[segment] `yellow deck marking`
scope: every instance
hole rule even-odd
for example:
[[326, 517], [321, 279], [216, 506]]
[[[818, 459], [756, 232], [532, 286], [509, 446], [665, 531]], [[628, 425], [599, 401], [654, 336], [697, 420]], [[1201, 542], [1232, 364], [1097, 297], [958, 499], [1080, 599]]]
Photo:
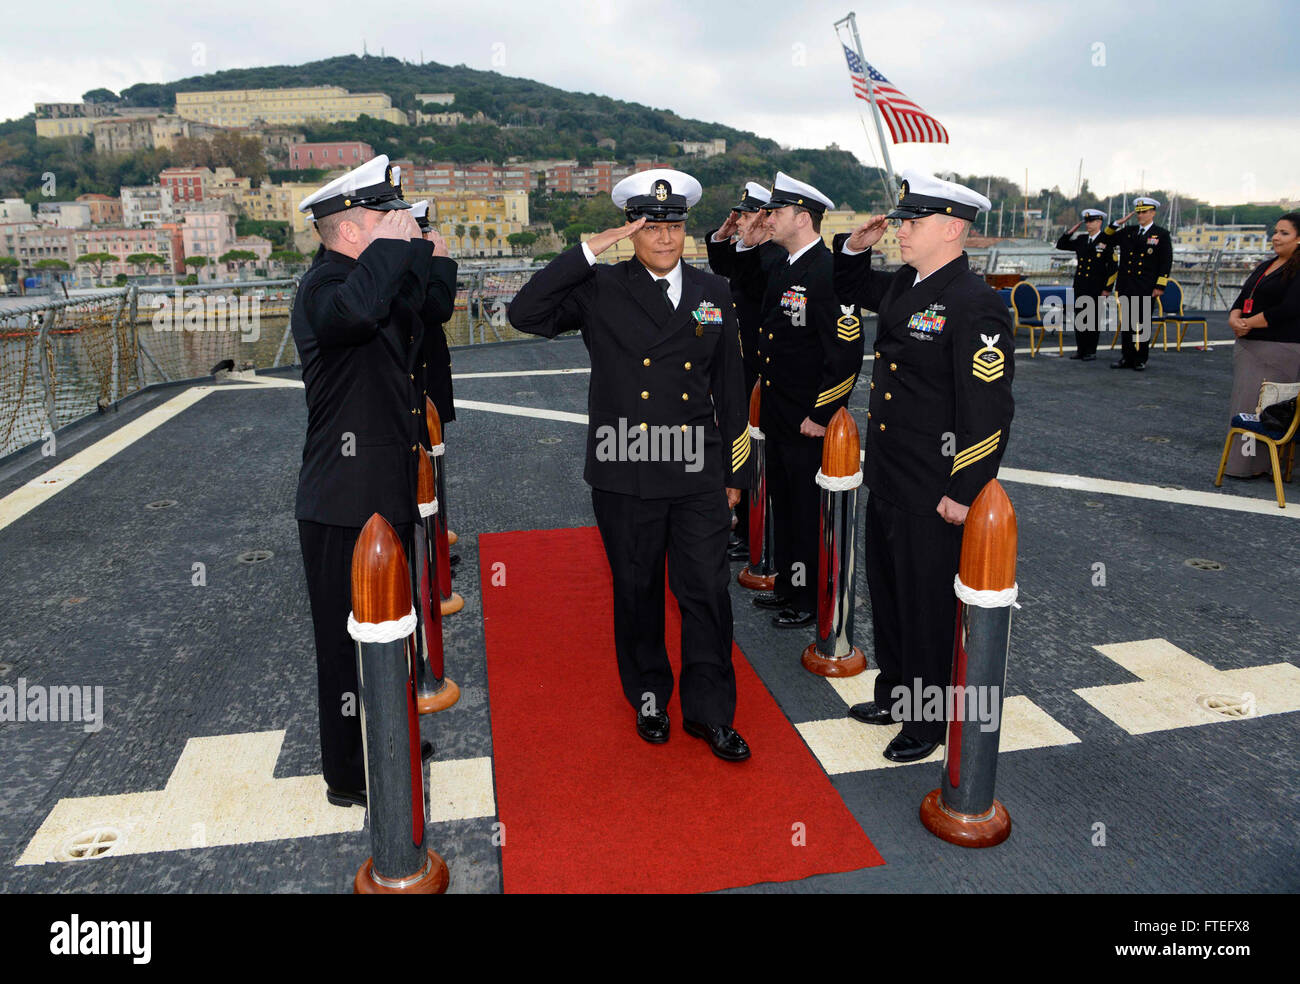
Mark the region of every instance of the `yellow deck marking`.
[[[103, 824], [123, 832], [122, 842], [112, 850], [111, 856], [149, 853], [300, 838], [361, 831], [367, 812], [359, 808], [339, 808], [326, 801], [323, 776], [313, 775], [277, 779], [272, 776], [285, 734], [284, 730], [189, 739], [164, 790], [59, 800], [15, 864], [42, 864], [57, 860], [64, 841], [84, 830]], [[490, 758], [430, 763], [430, 822], [495, 815]]]
[[[918, 764], [893, 762], [882, 757], [885, 747], [898, 734], [899, 725], [881, 726], [865, 724], [847, 717], [797, 723], [797, 728], [828, 774], [832, 775]], [[1078, 743], [1080, 739], [1056, 721], [1026, 696], [1016, 695], [1003, 701], [999, 748], [1001, 753]], [[872, 669], [852, 678], [826, 678], [847, 705], [873, 700], [874, 682], [880, 670]], [[943, 745], [921, 762], [928, 763], [942, 762]]]
[[1240, 697], [1253, 696], [1255, 717], [1300, 710], [1300, 668], [1286, 661], [1257, 667], [1220, 671], [1163, 639], [1159, 638], [1093, 647], [1142, 681], [1076, 689], [1077, 694], [1131, 735], [1240, 720], [1215, 713], [1198, 706], [1197, 697], [1205, 693]]

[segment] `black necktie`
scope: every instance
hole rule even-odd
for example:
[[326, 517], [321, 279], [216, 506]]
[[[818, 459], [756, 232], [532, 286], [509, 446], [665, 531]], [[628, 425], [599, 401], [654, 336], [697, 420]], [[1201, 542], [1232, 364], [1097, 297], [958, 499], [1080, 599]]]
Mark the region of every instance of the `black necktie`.
[[670, 310], [675, 311], [675, 306], [669, 296], [670, 285], [668, 280], [665, 278], [656, 281], [661, 290], [665, 302]]

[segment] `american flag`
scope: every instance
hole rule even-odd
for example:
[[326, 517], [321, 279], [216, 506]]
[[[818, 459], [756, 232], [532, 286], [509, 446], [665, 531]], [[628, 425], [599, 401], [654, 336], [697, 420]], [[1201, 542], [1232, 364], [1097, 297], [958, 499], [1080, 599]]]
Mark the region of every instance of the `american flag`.
[[949, 143], [948, 133], [945, 128], [871, 66], [863, 62], [854, 51], [844, 46], [855, 96], [870, 102], [868, 75], [874, 88], [875, 101], [888, 127], [894, 143], [912, 142]]

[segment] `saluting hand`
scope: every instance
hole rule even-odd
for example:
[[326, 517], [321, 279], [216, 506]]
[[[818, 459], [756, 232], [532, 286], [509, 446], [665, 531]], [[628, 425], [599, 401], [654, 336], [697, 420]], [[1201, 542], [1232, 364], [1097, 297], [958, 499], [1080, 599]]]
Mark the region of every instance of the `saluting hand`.
[[419, 228], [407, 214], [407, 210], [392, 210], [384, 213], [374, 225], [371, 235], [371, 242], [380, 239], [406, 240], [413, 239], [410, 226], [415, 226], [416, 236]]
[[433, 255], [441, 257], [449, 257], [449, 250], [445, 240], [437, 229], [431, 228], [425, 237], [434, 246]]
[[642, 217], [633, 222], [629, 222], [622, 226], [609, 229], [592, 236], [587, 241], [587, 245], [594, 255], [599, 255], [614, 244], [632, 235], [644, 226], [646, 219]]
[[1077, 231], [1085, 220], [1081, 219], [1072, 226], [1066, 235], [1071, 235]]
[[882, 237], [887, 227], [888, 220], [883, 214], [873, 215], [853, 232], [847, 242], [849, 249], [860, 252], [876, 244]]
[[737, 233], [739, 225], [739, 213], [733, 209], [729, 214], [728, 218], [715, 234], [715, 241], [721, 242], [729, 238]]
[[1121, 218], [1117, 224], [1121, 226], [1128, 222], [1129, 219], [1133, 218], [1136, 214], [1136, 209], [1132, 210], [1122, 218]]

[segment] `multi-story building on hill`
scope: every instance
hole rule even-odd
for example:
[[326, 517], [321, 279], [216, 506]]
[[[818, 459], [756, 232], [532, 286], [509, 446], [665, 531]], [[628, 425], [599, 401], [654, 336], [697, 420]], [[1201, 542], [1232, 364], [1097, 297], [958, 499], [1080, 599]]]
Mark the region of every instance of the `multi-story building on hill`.
[[336, 85], [291, 88], [195, 91], [176, 93], [176, 112], [183, 118], [223, 126], [251, 126], [261, 124], [280, 126], [305, 124], [310, 121], [329, 122], [354, 121], [362, 114], [404, 126], [408, 121], [405, 111], [393, 108], [391, 98], [383, 93], [351, 93]]
[[336, 142], [307, 142], [295, 143], [288, 146], [288, 167], [293, 170], [316, 169], [351, 169], [373, 158], [376, 154], [369, 144], [359, 141], [340, 141]]

